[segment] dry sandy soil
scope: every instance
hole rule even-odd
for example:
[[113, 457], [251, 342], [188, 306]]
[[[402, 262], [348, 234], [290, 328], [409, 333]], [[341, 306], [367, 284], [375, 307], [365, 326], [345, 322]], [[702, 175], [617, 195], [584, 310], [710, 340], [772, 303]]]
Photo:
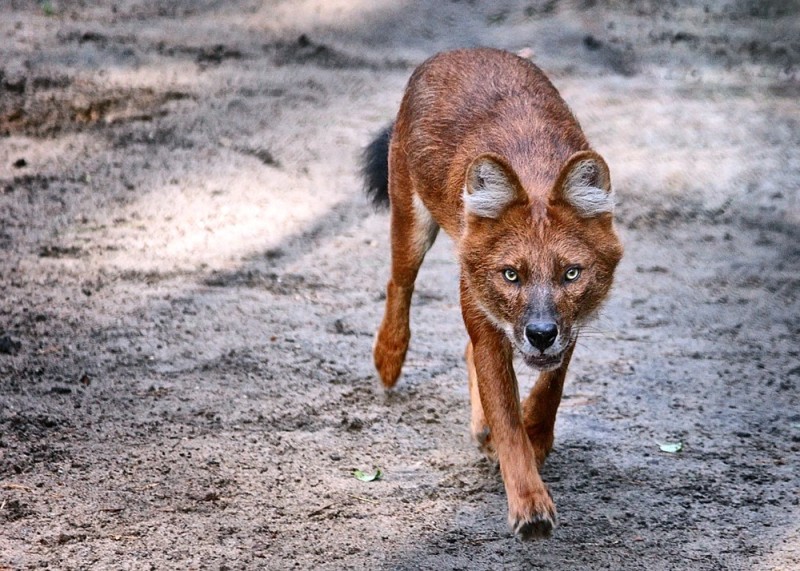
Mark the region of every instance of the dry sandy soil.
[[[53, 1], [4, 0], [0, 10], [0, 569], [504, 569], [791, 570], [800, 568], [800, 105], [800, 2], [548, 1], [185, 0]], [[579, 341], [558, 421], [556, 447], [543, 471], [560, 511], [560, 525], [551, 540], [522, 544], [509, 535], [501, 476], [472, 445], [453, 245], [441, 237], [422, 269], [412, 315], [414, 334], [404, 377], [392, 395], [379, 390], [369, 355], [388, 273], [388, 216], [373, 212], [363, 196], [356, 163], [360, 148], [393, 116], [412, 67], [439, 50], [476, 44], [522, 50], [550, 74], [612, 170], [619, 199], [618, 222], [626, 250], [613, 295], [593, 331]], [[384, 479], [366, 484], [352, 477], [353, 468], [383, 468]], [[660, 451], [663, 442], [683, 442], [677, 455]]]

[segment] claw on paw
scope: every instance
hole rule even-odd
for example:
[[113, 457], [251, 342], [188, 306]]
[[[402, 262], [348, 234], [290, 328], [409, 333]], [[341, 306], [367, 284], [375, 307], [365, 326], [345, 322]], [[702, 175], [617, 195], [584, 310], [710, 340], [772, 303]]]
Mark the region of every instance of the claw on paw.
[[537, 514], [526, 520], [518, 521], [514, 527], [514, 534], [522, 541], [530, 541], [530, 540], [547, 538], [551, 537], [554, 528], [556, 523], [550, 516]]

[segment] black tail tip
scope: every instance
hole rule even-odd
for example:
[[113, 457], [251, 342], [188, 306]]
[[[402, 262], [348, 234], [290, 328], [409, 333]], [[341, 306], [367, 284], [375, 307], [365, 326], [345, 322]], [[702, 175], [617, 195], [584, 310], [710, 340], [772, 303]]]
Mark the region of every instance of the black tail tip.
[[361, 158], [361, 172], [364, 179], [365, 192], [375, 208], [388, 208], [390, 203], [388, 188], [388, 162], [389, 146], [393, 128], [393, 123], [381, 130], [365, 148]]

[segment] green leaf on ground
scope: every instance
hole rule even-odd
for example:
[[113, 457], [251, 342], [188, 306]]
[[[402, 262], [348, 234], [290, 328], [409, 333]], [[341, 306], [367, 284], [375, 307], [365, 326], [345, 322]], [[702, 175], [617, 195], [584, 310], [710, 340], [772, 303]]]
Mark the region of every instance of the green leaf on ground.
[[383, 474], [381, 468], [376, 468], [371, 472], [365, 472], [359, 469], [353, 470], [353, 474], [355, 478], [363, 482], [369, 482], [378, 480], [382, 478]]
[[659, 444], [660, 450], [664, 452], [673, 454], [679, 452], [684, 448], [682, 442], [667, 442]]

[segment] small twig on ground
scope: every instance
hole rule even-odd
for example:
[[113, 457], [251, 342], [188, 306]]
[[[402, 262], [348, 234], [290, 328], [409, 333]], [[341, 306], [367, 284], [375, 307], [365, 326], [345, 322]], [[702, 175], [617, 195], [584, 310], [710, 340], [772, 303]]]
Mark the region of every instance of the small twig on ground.
[[379, 505], [380, 502], [377, 501], [369, 498], [352, 494], [346, 494], [349, 496], [355, 499], [369, 503], [376, 505]]
[[328, 504], [315, 510], [309, 513], [307, 517], [313, 517], [319, 515], [321, 515], [324, 511], [333, 506], [333, 504]]
[[0, 487], [7, 490], [19, 490], [28, 492], [32, 492], [33, 490], [32, 488], [20, 484], [10, 483], [3, 483]]
[[134, 488], [129, 491], [136, 493], [142, 492], [156, 487], [160, 485], [159, 483], [151, 483], [140, 487]]

